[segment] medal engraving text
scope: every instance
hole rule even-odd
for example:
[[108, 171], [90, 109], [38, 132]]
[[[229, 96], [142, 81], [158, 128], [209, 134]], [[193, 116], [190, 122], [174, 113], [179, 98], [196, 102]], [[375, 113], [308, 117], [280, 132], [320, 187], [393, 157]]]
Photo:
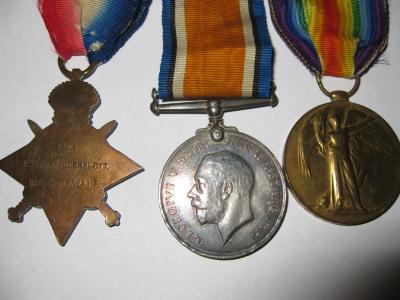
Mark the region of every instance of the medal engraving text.
[[119, 225], [120, 214], [109, 207], [106, 202], [106, 190], [142, 170], [140, 166], [113, 148], [107, 143], [107, 139], [115, 129], [117, 125], [115, 121], [109, 122], [98, 130], [91, 125], [91, 118], [92, 114], [99, 104], [100, 99], [95, 89], [88, 84], [79, 80], [73, 80], [64, 83], [54, 89], [50, 96], [49, 104], [54, 108], [55, 112], [52, 124], [43, 130], [34, 121], [27, 121], [35, 136], [29, 144], [0, 161], [0, 168], [19, 182], [24, 185], [23, 200], [15, 207], [9, 209], [9, 220], [16, 222], [22, 222], [25, 213], [33, 207], [43, 208], [60, 244], [64, 246], [86, 209], [99, 209], [104, 216], [108, 226]]

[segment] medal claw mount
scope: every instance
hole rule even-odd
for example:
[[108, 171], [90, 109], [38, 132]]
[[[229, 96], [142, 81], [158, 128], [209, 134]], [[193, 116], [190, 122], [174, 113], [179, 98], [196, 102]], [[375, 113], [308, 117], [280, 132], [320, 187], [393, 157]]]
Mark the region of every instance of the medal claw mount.
[[208, 114], [209, 118], [209, 124], [208, 129], [212, 138], [216, 142], [221, 142], [224, 138], [224, 133], [223, 114], [226, 112], [242, 110], [268, 106], [275, 107], [279, 101], [275, 93], [276, 86], [273, 84], [272, 89], [271, 98], [267, 99], [263, 98], [222, 99], [199, 99], [176, 101], [168, 101], [164, 102], [159, 98], [158, 91], [154, 88], [152, 92], [152, 98], [153, 100], [150, 106], [151, 111], [157, 116], [161, 114], [179, 114], [183, 113], [194, 114]]
[[[275, 93], [275, 86], [272, 87], [271, 98], [252, 98], [230, 99], [199, 99], [176, 101], [167, 101], [163, 102], [159, 97], [157, 89], [153, 89], [152, 94], [152, 98], [153, 100], [150, 106], [151, 111], [156, 115], [165, 114], [178, 114], [182, 113], [201, 114], [215, 114], [212, 109], [218, 106], [222, 114], [226, 112], [262, 107], [269, 106], [273, 107], [277, 106], [279, 101]], [[219, 105], [209, 104], [219, 102]]]

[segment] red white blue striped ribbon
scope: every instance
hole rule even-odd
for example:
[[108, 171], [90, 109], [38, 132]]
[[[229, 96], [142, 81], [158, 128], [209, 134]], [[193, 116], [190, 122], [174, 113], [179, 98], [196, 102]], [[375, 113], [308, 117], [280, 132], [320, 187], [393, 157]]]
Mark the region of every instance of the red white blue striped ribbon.
[[141, 26], [145, 19], [152, 0], [39, 0], [38, 4], [39, 10], [44, 20], [54, 46], [59, 56], [66, 62], [72, 56], [87, 56], [90, 62], [99, 62], [103, 63], [109, 60], [125, 43], [137, 29]]

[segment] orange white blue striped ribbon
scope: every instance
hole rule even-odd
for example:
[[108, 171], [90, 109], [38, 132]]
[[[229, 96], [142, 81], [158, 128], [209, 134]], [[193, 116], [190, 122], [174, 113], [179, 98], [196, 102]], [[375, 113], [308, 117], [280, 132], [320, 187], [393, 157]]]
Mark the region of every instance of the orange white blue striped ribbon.
[[226, 1], [204, 0], [163, 0], [163, 39], [164, 43], [162, 60], [159, 79], [159, 97], [164, 100], [194, 99], [259, 98], [269, 98], [272, 74], [272, 49], [267, 30], [265, 11], [263, 0], [236, 0]]

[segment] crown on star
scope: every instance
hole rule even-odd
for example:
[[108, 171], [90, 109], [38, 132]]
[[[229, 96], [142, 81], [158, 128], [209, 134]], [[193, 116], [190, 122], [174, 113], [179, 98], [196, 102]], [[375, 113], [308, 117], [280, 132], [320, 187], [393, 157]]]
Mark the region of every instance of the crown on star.
[[100, 104], [100, 97], [98, 93], [94, 87], [87, 83], [83, 81], [77, 80], [71, 80], [63, 83], [59, 85], [50, 93], [49, 98], [49, 103], [56, 113], [61, 110], [67, 110], [77, 114], [85, 113], [89, 114], [95, 110]]

